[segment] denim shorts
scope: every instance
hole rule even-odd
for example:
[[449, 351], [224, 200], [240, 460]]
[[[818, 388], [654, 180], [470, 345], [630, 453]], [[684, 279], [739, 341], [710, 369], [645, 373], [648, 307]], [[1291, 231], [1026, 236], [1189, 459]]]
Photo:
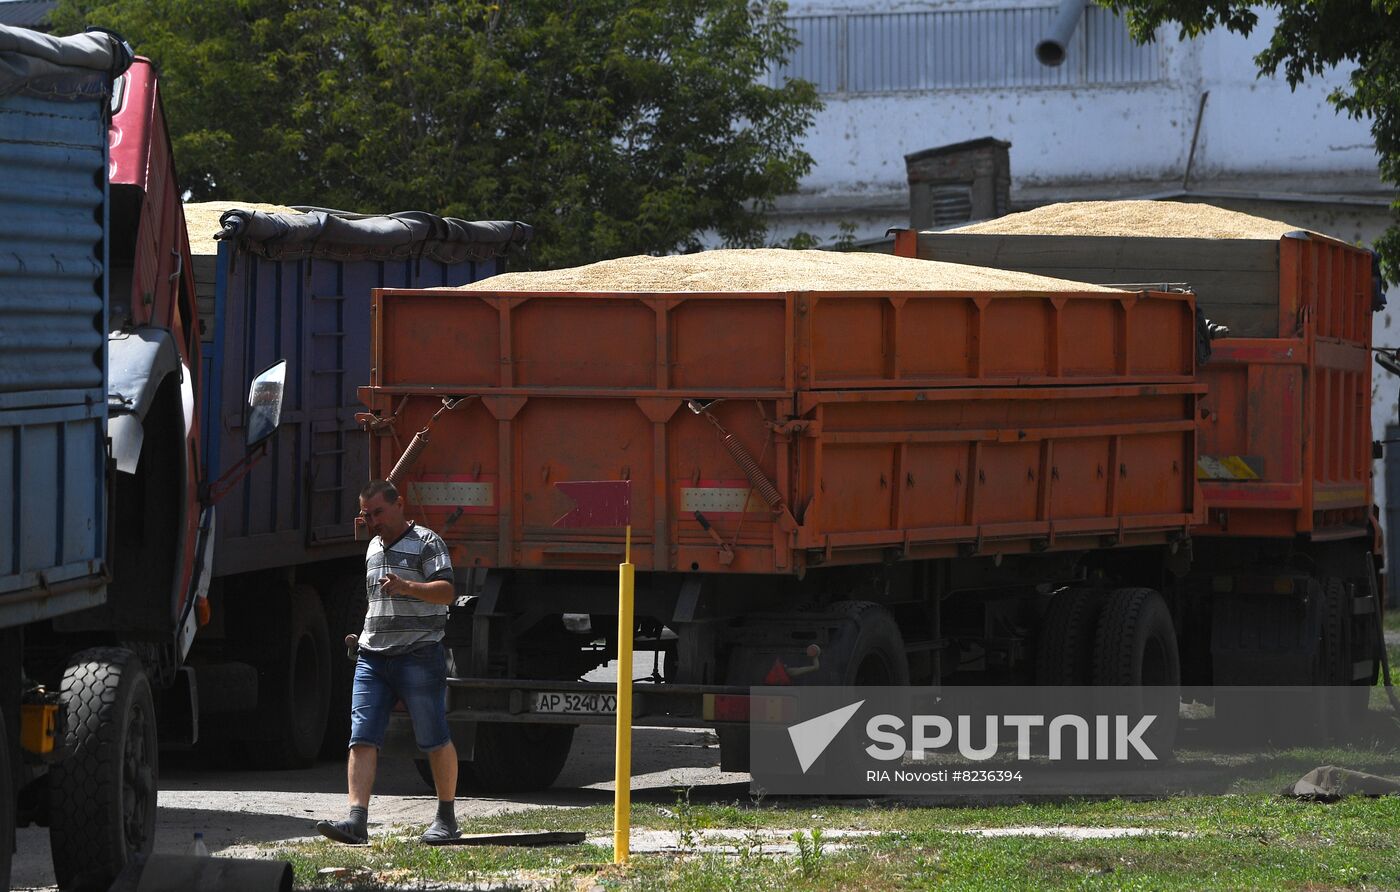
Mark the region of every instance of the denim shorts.
[[391, 713], [401, 699], [409, 712], [418, 748], [426, 753], [445, 747], [452, 740], [446, 717], [446, 651], [440, 642], [400, 655], [384, 655], [361, 650], [356, 665], [352, 698], [350, 746], [361, 745], [382, 746]]

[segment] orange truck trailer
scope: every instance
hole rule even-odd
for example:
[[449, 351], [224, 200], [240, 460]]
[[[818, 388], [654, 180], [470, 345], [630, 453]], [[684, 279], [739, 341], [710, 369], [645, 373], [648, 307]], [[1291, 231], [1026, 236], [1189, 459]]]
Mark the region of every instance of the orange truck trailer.
[[1323, 716], [1329, 733], [1339, 737], [1365, 707], [1384, 655], [1381, 631], [1383, 552], [1371, 485], [1372, 459], [1380, 454], [1371, 431], [1372, 313], [1385, 305], [1374, 253], [1291, 225], [1202, 205], [1171, 202], [1129, 201], [1062, 204], [945, 232], [900, 232], [885, 247], [900, 255], [1105, 283], [1146, 282], [1192, 292], [1215, 334], [1197, 377], [1206, 388], [1197, 406], [1197, 471], [1205, 517], [1191, 529], [1192, 560], [1175, 613], [1185, 683], [1222, 685], [1324, 685], [1340, 689]]
[[[635, 724], [717, 729], [725, 770], [746, 768], [750, 685], [936, 683], [1171, 684], [1197, 670], [1185, 658], [1211, 643], [1212, 625], [1192, 619], [1219, 580], [1201, 566], [1191, 534], [1209, 523], [1197, 473], [1202, 406], [1212, 391], [1197, 366], [1198, 326], [1192, 293], [1156, 287], [1116, 288], [869, 253], [729, 251], [668, 258], [631, 258], [558, 273], [510, 274], [465, 289], [377, 290], [373, 298], [371, 383], [361, 390], [375, 473], [397, 476], [413, 515], [445, 536], [465, 587], [447, 626], [453, 674], [450, 719], [464, 763], [463, 786], [494, 793], [546, 787], [562, 769], [576, 725], [613, 722], [612, 685], [579, 680], [616, 655], [617, 570], [624, 548], [624, 530], [556, 525], [574, 507], [569, 482], [629, 480], [632, 558], [637, 567], [635, 648], [656, 654], [652, 678], [636, 686]], [[425, 449], [408, 447], [421, 430], [429, 430]]]

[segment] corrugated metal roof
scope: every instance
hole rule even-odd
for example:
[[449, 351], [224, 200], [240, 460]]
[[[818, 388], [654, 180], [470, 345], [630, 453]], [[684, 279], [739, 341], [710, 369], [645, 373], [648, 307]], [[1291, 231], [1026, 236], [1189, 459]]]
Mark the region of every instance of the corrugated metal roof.
[[48, 30], [48, 23], [51, 14], [58, 4], [56, 0], [0, 0], [0, 24], [44, 30]]

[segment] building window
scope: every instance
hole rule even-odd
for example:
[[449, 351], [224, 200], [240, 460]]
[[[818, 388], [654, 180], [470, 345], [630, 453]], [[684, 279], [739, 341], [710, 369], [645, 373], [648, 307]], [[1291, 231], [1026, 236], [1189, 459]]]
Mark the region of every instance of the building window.
[[813, 82], [822, 94], [873, 94], [958, 89], [1136, 84], [1163, 80], [1160, 43], [1138, 45], [1129, 37], [1124, 21], [1111, 11], [1090, 5], [1074, 34], [1063, 66], [1045, 67], [1034, 58], [1034, 44], [1048, 34], [1056, 13], [1056, 7], [958, 10], [902, 13], [843, 13], [788, 18], [802, 45], [793, 51], [789, 64], [773, 71], [774, 84], [793, 77]]

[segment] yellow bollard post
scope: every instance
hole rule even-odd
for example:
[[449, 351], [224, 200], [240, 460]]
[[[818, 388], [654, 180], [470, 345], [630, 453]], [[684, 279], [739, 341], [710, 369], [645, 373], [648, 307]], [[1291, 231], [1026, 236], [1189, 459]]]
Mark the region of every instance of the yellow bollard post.
[[632, 690], [634, 584], [635, 569], [630, 560], [630, 524], [626, 529], [625, 558], [619, 569], [618, 664], [616, 706], [614, 864], [625, 864], [630, 854], [630, 809]]

